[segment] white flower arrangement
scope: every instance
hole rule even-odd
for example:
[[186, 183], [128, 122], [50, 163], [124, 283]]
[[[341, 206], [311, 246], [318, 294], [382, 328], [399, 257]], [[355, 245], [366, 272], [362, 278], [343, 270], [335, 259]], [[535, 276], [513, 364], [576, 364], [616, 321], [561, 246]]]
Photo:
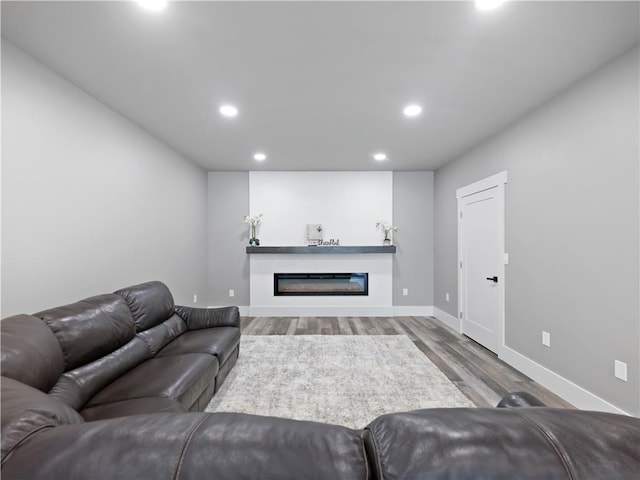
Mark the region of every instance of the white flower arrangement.
[[260, 242], [256, 235], [256, 231], [257, 227], [261, 224], [261, 219], [264, 214], [261, 213], [257, 215], [246, 215], [244, 218], [244, 222], [250, 225], [250, 236], [249, 241], [250, 245], [254, 245], [259, 246]]
[[261, 212], [260, 214], [251, 216], [247, 214], [244, 218], [244, 222], [248, 224], [253, 227], [255, 227], [261, 224], [261, 218], [263, 215]]
[[384, 240], [386, 241], [390, 240], [390, 232], [396, 232], [398, 231], [398, 227], [391, 224], [385, 221], [380, 221], [376, 223], [376, 228], [380, 228], [383, 231], [384, 235]]

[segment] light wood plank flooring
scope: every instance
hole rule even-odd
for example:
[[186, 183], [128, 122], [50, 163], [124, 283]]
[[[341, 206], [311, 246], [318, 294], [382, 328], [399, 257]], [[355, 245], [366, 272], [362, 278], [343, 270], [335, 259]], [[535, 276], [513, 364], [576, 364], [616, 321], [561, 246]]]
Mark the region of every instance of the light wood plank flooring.
[[551, 407], [574, 408], [573, 406], [526, 376], [500, 360], [492, 353], [467, 337], [459, 334], [432, 317], [396, 317], [392, 318], [374, 317], [242, 317], [241, 322], [243, 335], [406, 335], [477, 407], [494, 407], [505, 394], [515, 391], [526, 391], [534, 395]]

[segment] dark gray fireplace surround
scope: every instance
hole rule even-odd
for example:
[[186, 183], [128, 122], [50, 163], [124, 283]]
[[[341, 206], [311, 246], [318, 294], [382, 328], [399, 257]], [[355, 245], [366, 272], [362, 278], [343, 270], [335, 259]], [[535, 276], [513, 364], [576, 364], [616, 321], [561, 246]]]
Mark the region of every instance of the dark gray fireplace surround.
[[274, 273], [274, 296], [368, 296], [368, 273]]

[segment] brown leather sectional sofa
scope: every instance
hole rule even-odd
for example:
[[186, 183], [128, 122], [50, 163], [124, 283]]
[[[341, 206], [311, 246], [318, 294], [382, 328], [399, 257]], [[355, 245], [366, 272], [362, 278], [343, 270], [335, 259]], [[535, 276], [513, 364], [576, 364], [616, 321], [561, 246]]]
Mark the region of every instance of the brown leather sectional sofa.
[[1, 322], [2, 479], [328, 479], [519, 479], [640, 479], [640, 419], [611, 414], [546, 408], [539, 400], [522, 393], [510, 394], [495, 409], [432, 409], [381, 416], [360, 431], [334, 425], [233, 413], [201, 413], [238, 358], [240, 336], [238, 308], [197, 309], [175, 306], [166, 285], [150, 282], [35, 314], [10, 317]]

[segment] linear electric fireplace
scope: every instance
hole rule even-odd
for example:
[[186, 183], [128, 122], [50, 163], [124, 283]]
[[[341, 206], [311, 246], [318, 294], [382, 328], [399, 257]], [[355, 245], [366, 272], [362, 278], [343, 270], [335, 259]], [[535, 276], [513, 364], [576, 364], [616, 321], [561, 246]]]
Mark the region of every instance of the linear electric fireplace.
[[274, 296], [368, 296], [368, 273], [274, 273]]

